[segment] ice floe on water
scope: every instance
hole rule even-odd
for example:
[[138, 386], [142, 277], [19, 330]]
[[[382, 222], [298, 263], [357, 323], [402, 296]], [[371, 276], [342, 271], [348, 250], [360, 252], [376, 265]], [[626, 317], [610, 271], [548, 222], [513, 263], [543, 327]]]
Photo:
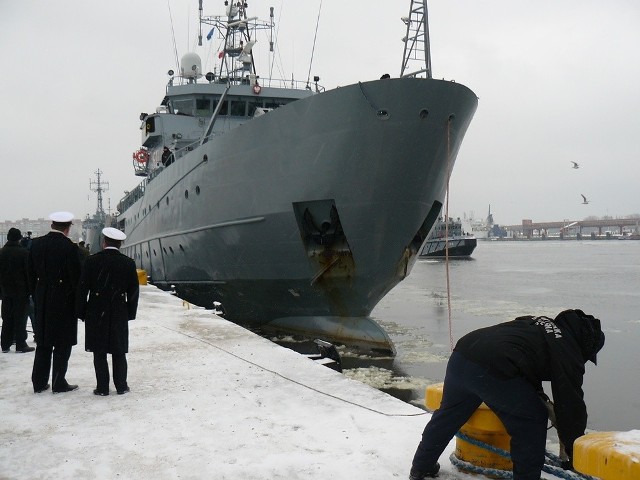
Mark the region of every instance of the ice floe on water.
[[361, 382], [380, 390], [395, 389], [412, 390], [431, 383], [427, 380], [413, 377], [403, 376], [398, 376], [391, 370], [374, 366], [343, 370], [343, 374], [347, 377]]

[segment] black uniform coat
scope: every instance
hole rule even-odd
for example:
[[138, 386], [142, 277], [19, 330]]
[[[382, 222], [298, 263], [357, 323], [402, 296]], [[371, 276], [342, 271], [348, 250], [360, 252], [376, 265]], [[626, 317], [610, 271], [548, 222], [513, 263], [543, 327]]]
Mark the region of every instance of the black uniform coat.
[[77, 344], [77, 318], [75, 314], [75, 295], [80, 274], [80, 263], [77, 245], [68, 238], [61, 232], [51, 231], [46, 235], [33, 239], [29, 257], [29, 274], [30, 290], [34, 298], [36, 319], [35, 332], [36, 344], [44, 346], [52, 346], [65, 347]]
[[[577, 310], [567, 310], [558, 315], [555, 320], [545, 317], [526, 316], [507, 322], [474, 331], [461, 338], [454, 349], [473, 362], [488, 367], [493, 375], [506, 379], [518, 376], [525, 378], [539, 391], [543, 392], [542, 381], [550, 381], [552, 390], [559, 437], [571, 455], [574, 440], [585, 433], [587, 414], [582, 388], [585, 364], [602, 346], [605, 338], [601, 332], [593, 333], [590, 327], [592, 321], [600, 321]], [[595, 336], [602, 335], [599, 345]]]
[[[8, 241], [0, 251], [0, 298], [2, 298], [1, 314], [3, 321], [3, 329], [2, 348], [6, 349], [11, 345], [9, 337], [14, 335], [18, 349], [26, 340], [26, 313], [29, 293], [28, 278], [28, 251], [20, 245], [18, 241]], [[21, 322], [24, 317], [25, 323]]]
[[139, 285], [135, 262], [130, 258], [113, 248], [108, 248], [87, 258], [84, 264], [78, 290], [76, 308], [77, 316], [85, 321], [85, 351], [122, 354], [128, 352], [128, 321], [135, 319], [139, 295]]
[[27, 300], [29, 293], [28, 277], [27, 273], [29, 252], [16, 241], [7, 241], [4, 247], [0, 251], [0, 287], [4, 296], [18, 296]]

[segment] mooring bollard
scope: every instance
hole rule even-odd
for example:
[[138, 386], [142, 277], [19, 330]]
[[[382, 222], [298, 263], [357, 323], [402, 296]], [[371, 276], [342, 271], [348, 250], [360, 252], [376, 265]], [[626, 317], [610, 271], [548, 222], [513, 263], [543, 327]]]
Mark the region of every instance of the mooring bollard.
[[137, 269], [138, 281], [139, 285], [147, 285], [148, 280], [147, 279], [147, 274], [145, 270], [141, 269]]
[[[505, 451], [510, 451], [510, 437], [500, 419], [483, 403], [459, 431], [470, 438]], [[511, 460], [460, 438], [456, 438], [456, 445], [455, 456], [462, 461], [467, 462], [478, 467], [502, 470], [512, 470], [513, 466]], [[429, 410], [434, 411], [440, 407], [444, 383], [429, 385], [426, 390], [425, 405]]]
[[640, 479], [640, 430], [634, 430], [627, 432], [593, 432], [578, 438], [574, 443], [573, 465], [576, 470], [581, 473], [597, 477], [603, 480], [621, 480]]

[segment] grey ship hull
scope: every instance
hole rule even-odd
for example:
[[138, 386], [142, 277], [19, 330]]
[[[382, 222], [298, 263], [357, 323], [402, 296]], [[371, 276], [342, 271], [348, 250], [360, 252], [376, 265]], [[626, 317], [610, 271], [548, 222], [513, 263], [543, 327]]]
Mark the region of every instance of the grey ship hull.
[[109, 215], [102, 217], [95, 215], [96, 216], [83, 221], [83, 225], [85, 245], [89, 247], [90, 254], [94, 254], [100, 252], [102, 249], [102, 231], [105, 227], [114, 226], [115, 224], [111, 215]]
[[464, 258], [470, 257], [477, 245], [477, 241], [476, 237], [460, 236], [448, 238], [448, 242], [444, 238], [428, 240], [425, 243], [420, 254], [420, 257], [425, 258], [443, 258], [447, 257]]
[[478, 104], [475, 94], [461, 84], [430, 79], [405, 78], [381, 80], [348, 86], [298, 100], [219, 135], [185, 155], [146, 184], [143, 196], [121, 214], [117, 223], [128, 235], [124, 249], [150, 276], [151, 282], [163, 288], [174, 288], [181, 298], [208, 308], [220, 301], [226, 317], [234, 322], [272, 327], [371, 348], [393, 349], [385, 332], [368, 317], [378, 301], [409, 273], [421, 246], [439, 213], [445, 190], [447, 170], [452, 167], [463, 137]]
[[87, 220], [83, 221], [84, 237], [85, 244], [89, 246], [89, 250], [91, 254], [98, 253], [101, 249], [101, 234], [102, 230], [105, 226], [104, 220], [94, 219], [96, 218], [92, 218]]

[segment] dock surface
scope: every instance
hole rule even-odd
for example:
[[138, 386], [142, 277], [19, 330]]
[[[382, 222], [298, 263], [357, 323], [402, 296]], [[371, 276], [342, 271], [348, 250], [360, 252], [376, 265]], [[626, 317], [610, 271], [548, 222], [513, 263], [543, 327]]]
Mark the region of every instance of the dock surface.
[[[130, 323], [130, 347], [128, 357], [130, 394], [117, 395], [112, 384], [109, 397], [94, 396], [95, 378], [91, 353], [84, 352], [84, 324], [79, 322], [78, 341], [70, 358], [67, 380], [80, 389], [64, 394], [34, 393], [30, 379], [34, 353], [0, 353], [0, 445], [0, 479], [251, 479], [324, 480], [328, 478], [356, 480], [407, 479], [413, 454], [430, 414], [334, 371], [221, 318], [204, 309], [190, 307], [174, 296], [149, 285], [142, 286], [138, 318]], [[446, 478], [477, 478], [457, 472], [446, 460], [455, 446], [451, 442], [441, 461]]]

